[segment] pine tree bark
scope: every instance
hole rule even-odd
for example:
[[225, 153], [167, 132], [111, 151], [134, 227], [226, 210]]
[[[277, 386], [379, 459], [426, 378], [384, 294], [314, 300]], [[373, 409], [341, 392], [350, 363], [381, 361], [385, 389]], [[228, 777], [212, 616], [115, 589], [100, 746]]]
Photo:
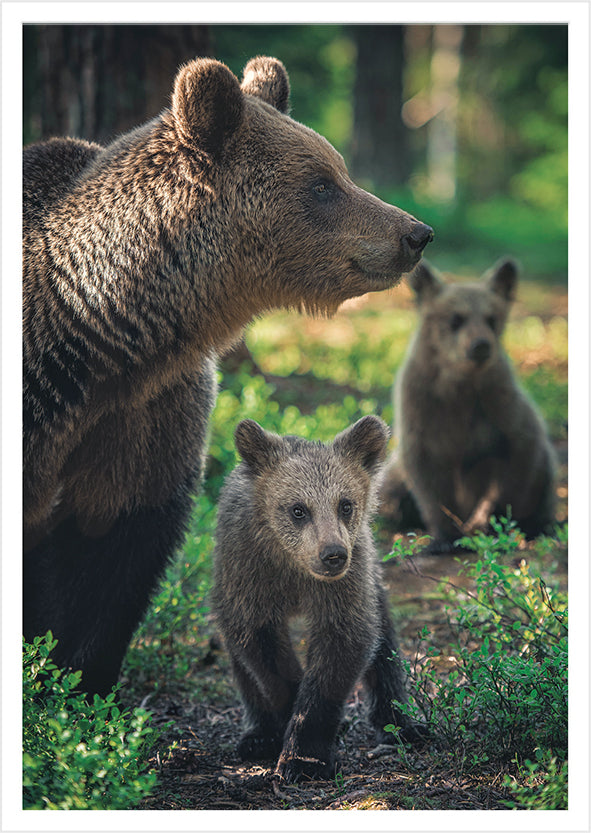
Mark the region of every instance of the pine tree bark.
[[357, 66], [354, 93], [354, 122], [351, 158], [351, 171], [356, 178], [369, 180], [376, 186], [396, 186], [405, 182], [409, 174], [409, 158], [407, 129], [402, 121], [404, 50], [404, 26], [390, 25], [368, 25], [353, 27], [352, 32], [357, 48]]
[[208, 26], [146, 25], [29, 25], [24, 27], [23, 49], [24, 83], [23, 131], [25, 143], [58, 135], [68, 135], [103, 142], [159, 113], [168, 104], [174, 76], [179, 65], [199, 55], [207, 55], [211, 52]]

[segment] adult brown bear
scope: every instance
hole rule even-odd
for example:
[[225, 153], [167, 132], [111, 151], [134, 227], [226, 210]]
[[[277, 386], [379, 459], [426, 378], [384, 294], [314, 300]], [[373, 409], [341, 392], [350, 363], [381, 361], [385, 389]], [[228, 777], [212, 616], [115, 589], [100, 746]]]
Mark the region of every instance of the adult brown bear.
[[259, 57], [247, 63], [241, 85], [227, 67], [212, 59], [197, 59], [181, 68], [175, 81], [171, 108], [105, 147], [72, 139], [56, 139], [24, 150], [24, 633], [28, 639], [51, 628], [58, 641], [56, 661], [83, 671], [83, 688], [104, 694], [116, 680], [123, 654], [169, 556], [182, 539], [191, 499], [203, 469], [206, 426], [215, 399], [214, 362], [253, 317], [276, 306], [333, 312], [344, 299], [392, 285], [417, 262], [433, 231], [401, 210], [384, 203], [352, 184], [341, 156], [322, 137], [288, 117], [289, 82], [284, 68], [278, 60]]

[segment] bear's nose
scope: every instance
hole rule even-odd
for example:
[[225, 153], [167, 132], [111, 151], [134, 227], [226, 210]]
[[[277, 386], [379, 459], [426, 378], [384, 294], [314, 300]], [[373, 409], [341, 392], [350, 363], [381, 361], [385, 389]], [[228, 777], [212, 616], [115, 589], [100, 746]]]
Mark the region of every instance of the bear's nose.
[[471, 344], [468, 351], [468, 357], [478, 364], [482, 364], [490, 358], [491, 352], [491, 345], [489, 341], [485, 339], [476, 339]]
[[417, 222], [409, 233], [402, 238], [402, 242], [407, 254], [416, 257], [421, 253], [427, 244], [433, 240], [434, 234], [433, 229], [429, 226], [425, 224]]
[[320, 560], [327, 569], [330, 575], [335, 575], [341, 572], [345, 566], [347, 561], [347, 551], [342, 545], [332, 544], [324, 547], [319, 554]]

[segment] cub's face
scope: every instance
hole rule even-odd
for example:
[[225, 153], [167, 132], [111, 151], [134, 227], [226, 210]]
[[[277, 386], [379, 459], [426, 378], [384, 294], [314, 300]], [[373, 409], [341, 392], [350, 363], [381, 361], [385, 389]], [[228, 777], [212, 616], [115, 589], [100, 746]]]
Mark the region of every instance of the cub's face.
[[499, 338], [504, 328], [507, 314], [507, 304], [498, 296], [478, 286], [459, 286], [455, 285], [445, 290], [425, 309], [422, 327], [440, 362], [453, 367], [462, 375], [474, 374], [483, 370], [497, 359]]
[[254, 503], [263, 534], [274, 542], [280, 557], [287, 556], [292, 567], [319, 580], [332, 581], [345, 575], [350, 566], [354, 547], [361, 527], [373, 509], [375, 477], [386, 452], [388, 432], [384, 423], [376, 417], [365, 417], [337, 436], [331, 444], [325, 445], [293, 437], [280, 437], [265, 431], [252, 420], [241, 421], [236, 431], [237, 448], [252, 476]]
[[369, 488], [369, 477], [360, 467], [346, 463], [319, 449], [311, 456], [298, 454], [285, 460], [269, 473], [264, 485], [264, 492], [261, 496], [266, 525], [294, 566], [318, 579], [331, 581], [343, 577], [350, 566], [352, 553], [361, 521], [365, 514]]
[[427, 264], [422, 264], [411, 278], [411, 284], [415, 290], [421, 318], [417, 342], [426, 352], [430, 362], [445, 370], [447, 374], [463, 378], [475, 377], [493, 364], [498, 359], [500, 339], [505, 326], [517, 278], [516, 268], [512, 261], [504, 261], [492, 269], [483, 282], [470, 284], [445, 284], [436, 277]]

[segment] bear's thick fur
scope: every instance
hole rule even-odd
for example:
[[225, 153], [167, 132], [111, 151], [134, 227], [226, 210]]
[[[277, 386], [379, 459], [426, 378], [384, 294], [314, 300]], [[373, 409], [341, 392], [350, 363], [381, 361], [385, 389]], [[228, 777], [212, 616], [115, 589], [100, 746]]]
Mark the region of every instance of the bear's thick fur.
[[381, 514], [399, 520], [409, 502], [409, 488], [432, 540], [428, 547], [433, 552], [450, 551], [455, 539], [487, 525], [491, 514], [505, 515], [509, 506], [512, 517], [527, 536], [536, 536], [550, 527], [555, 517], [555, 470], [554, 453], [541, 417], [517, 381], [500, 341], [518, 281], [518, 268], [511, 259], [503, 259], [477, 283], [444, 283], [425, 261], [419, 265], [409, 279], [417, 299], [421, 320], [396, 380], [394, 390], [397, 448], [386, 469], [381, 492]]
[[384, 203], [352, 184], [341, 156], [323, 138], [287, 116], [289, 85], [284, 66], [277, 60], [259, 57], [247, 64], [242, 83], [219, 61], [198, 58], [179, 69], [169, 110], [104, 147], [74, 139], [56, 139], [26, 148], [24, 154], [24, 595], [24, 633], [28, 639], [51, 628], [58, 641], [56, 661], [83, 670], [83, 688], [104, 694], [116, 680], [122, 656], [167, 560], [181, 540], [190, 502], [203, 468], [206, 428], [215, 397], [215, 361], [253, 317], [276, 306], [333, 312], [344, 299], [392, 285], [416, 264], [433, 231], [401, 210]]
[[[369, 715], [380, 743], [394, 737], [383, 730], [386, 724], [398, 724], [407, 740], [419, 740], [422, 731], [391, 704], [393, 699], [406, 703], [402, 664], [370, 526], [379, 471], [387, 450], [388, 430], [379, 418], [367, 415], [326, 445], [295, 437], [271, 435], [250, 419], [237, 425], [236, 444], [243, 461], [227, 479], [220, 496], [214, 565], [214, 607], [244, 704], [244, 732], [237, 749], [242, 759], [279, 758], [275, 773], [289, 782], [304, 776], [334, 777], [335, 739], [346, 699], [358, 679], [363, 677], [369, 691]], [[307, 654], [305, 672], [301, 667], [289, 638], [289, 619], [299, 614], [305, 618]]]

